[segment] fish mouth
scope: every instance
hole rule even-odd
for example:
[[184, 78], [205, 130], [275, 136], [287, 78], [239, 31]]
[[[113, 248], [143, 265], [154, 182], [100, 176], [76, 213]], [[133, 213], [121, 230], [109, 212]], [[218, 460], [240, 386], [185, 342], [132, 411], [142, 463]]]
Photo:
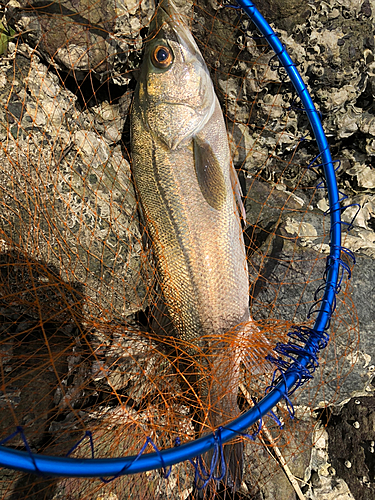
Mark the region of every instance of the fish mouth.
[[163, 28], [163, 25], [167, 24], [174, 29], [179, 25], [185, 25], [182, 20], [178, 11], [176, 7], [171, 0], [161, 0], [157, 6], [155, 15], [150, 26], [154, 27], [158, 30]]
[[191, 34], [186, 22], [178, 11], [172, 0], [161, 0], [158, 5], [155, 17], [150, 25], [150, 32], [158, 31], [163, 29], [167, 31], [169, 30], [173, 31], [174, 35], [177, 39], [178, 43], [185, 46], [188, 50], [196, 56], [199, 54], [199, 50], [192, 35]]
[[159, 9], [163, 10], [168, 17], [171, 18], [175, 16], [179, 17], [179, 15], [178, 11], [176, 7], [171, 0], [161, 0], [159, 3], [157, 8], [159, 13]]

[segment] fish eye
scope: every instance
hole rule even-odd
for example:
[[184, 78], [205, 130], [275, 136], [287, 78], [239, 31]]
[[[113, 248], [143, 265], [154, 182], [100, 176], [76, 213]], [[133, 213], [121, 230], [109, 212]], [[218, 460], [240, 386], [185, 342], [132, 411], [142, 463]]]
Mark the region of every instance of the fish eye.
[[152, 56], [152, 63], [153, 63], [155, 67], [159, 68], [164, 69], [168, 68], [171, 65], [172, 61], [172, 54], [170, 49], [166, 46], [162, 45], [158, 45], [153, 51]]

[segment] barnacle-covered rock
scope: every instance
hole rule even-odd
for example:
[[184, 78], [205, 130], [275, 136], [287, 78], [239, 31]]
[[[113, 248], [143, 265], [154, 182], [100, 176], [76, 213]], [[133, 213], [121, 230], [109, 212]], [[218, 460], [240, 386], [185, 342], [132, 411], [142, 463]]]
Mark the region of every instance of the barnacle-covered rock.
[[310, 10], [308, 4], [302, 0], [259, 0], [256, 3], [257, 7], [263, 14], [268, 21], [275, 21], [280, 28], [287, 28], [294, 25], [303, 22], [309, 14]]
[[311, 500], [354, 500], [354, 497], [349, 489], [348, 484], [342, 479], [336, 476], [336, 469], [332, 466], [329, 454], [329, 434], [319, 422], [315, 427], [312, 439], [313, 446], [311, 454], [310, 463], [305, 472], [304, 480], [309, 489], [305, 493], [305, 498]]
[[10, 24], [14, 25], [18, 32], [25, 33], [26, 38], [39, 53], [59, 69], [74, 71], [75, 78], [83, 78], [85, 72], [90, 71], [99, 78], [104, 79], [108, 74], [118, 82], [127, 83], [130, 79], [124, 80], [123, 72], [132, 70], [142, 47], [141, 29], [149, 24], [155, 8], [154, 0], [123, 0], [119, 1], [107, 0], [59, 0], [43, 3], [27, 0], [11, 0], [8, 4], [7, 17]]
[[[109, 105], [103, 102], [92, 109], [86, 108], [83, 112], [77, 111], [77, 97], [65, 87], [60, 86], [59, 78], [35, 57], [29, 62], [20, 55], [19, 75], [14, 75], [11, 66], [7, 74], [12, 90], [5, 84], [1, 90], [1, 134], [8, 147], [0, 150], [1, 163], [0, 174], [1, 205], [0, 224], [3, 239], [49, 268], [54, 268], [61, 279], [73, 286], [77, 283], [84, 284], [86, 318], [107, 311], [108, 319], [119, 318], [139, 309], [143, 300], [144, 290], [140, 273], [140, 242], [139, 227], [135, 215], [136, 205], [129, 164], [116, 140], [121, 133], [125, 117], [119, 114], [119, 104]], [[14, 287], [23, 285], [14, 281]]]

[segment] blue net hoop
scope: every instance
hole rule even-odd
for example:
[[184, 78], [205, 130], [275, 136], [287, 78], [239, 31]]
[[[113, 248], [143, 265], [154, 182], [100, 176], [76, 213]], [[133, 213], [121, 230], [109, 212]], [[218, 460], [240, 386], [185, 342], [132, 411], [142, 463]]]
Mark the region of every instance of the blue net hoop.
[[[308, 118], [318, 146], [328, 194], [330, 223], [330, 253], [327, 259], [325, 282], [322, 299], [317, 303], [318, 307], [314, 328], [292, 332], [289, 337], [306, 342], [302, 348], [291, 343], [282, 345], [278, 352], [294, 361], [283, 365], [281, 360], [277, 362], [281, 376], [273, 383], [264, 397], [249, 410], [227, 426], [221, 427], [217, 431], [193, 441], [160, 451], [148, 438], [138, 455], [120, 458], [92, 459], [65, 458], [35, 454], [31, 452], [21, 428], [2, 442], [3, 444], [11, 439], [16, 434], [20, 432], [28, 451], [24, 452], [0, 446], [0, 465], [4, 467], [42, 475], [70, 477], [115, 477], [166, 468], [178, 463], [197, 457], [217, 446], [219, 436], [220, 445], [240, 435], [244, 435], [245, 430], [258, 421], [283, 399], [288, 402], [288, 395], [296, 389], [302, 382], [311, 377], [318, 352], [326, 346], [328, 337], [327, 330], [331, 316], [335, 307], [335, 299], [340, 287], [342, 270], [350, 271], [340, 258], [341, 252], [346, 250], [341, 248], [341, 216], [340, 201], [335, 172], [327, 140], [322, 127], [318, 112], [315, 108], [308, 91], [296, 67], [276, 34], [250, 0], [237, 0], [238, 8], [242, 8], [266, 40], [284, 68], [293, 84]], [[143, 454], [148, 444], [154, 446], [155, 452]]]

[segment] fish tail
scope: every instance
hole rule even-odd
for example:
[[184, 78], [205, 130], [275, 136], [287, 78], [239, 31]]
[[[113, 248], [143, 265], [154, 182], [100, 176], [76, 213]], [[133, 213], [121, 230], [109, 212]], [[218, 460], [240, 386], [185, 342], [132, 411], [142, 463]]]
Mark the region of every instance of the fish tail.
[[[204, 454], [203, 459], [205, 466], [205, 475], [219, 478], [224, 472], [224, 476], [221, 480], [231, 498], [234, 493], [239, 489], [242, 483], [243, 475], [243, 463], [244, 445], [243, 441], [236, 441], [224, 445], [220, 451], [220, 455], [215, 461], [215, 465], [211, 463], [215, 452], [211, 450]], [[197, 482], [198, 490], [198, 498], [208, 500], [216, 498], [216, 493], [219, 486], [218, 482], [213, 479], [203, 488], [202, 480]], [[214, 470], [210, 470], [212, 465], [214, 466]], [[223, 458], [225, 465], [221, 462]]]
[[226, 471], [224, 479], [224, 483], [233, 491], [237, 491], [240, 487], [242, 483], [243, 471], [244, 444], [242, 440], [237, 442], [224, 445], [224, 459], [226, 467]]

